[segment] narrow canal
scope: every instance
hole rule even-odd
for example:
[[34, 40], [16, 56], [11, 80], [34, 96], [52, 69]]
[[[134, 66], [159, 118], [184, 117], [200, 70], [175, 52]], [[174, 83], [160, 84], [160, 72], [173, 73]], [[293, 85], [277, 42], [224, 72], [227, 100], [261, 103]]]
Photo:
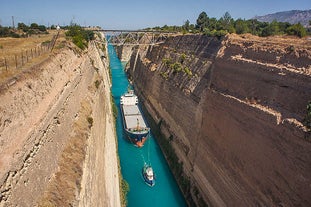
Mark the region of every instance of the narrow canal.
[[[130, 188], [128, 195], [128, 207], [182, 207], [187, 206], [183, 197], [160, 149], [152, 133], [150, 135], [143, 148], [138, 148], [126, 140], [123, 131], [119, 105], [120, 101], [120, 96], [126, 92], [129, 85], [127, 77], [124, 71], [124, 64], [120, 62], [112, 45], [108, 45], [108, 49], [110, 61], [110, 67], [112, 75], [112, 92], [115, 103], [118, 108], [118, 114], [116, 126], [117, 128], [118, 148], [121, 166], [121, 171], [124, 178], [128, 183]], [[154, 170], [156, 177], [156, 183], [152, 188], [145, 184], [141, 172], [143, 166], [145, 162], [148, 163], [150, 162]]]

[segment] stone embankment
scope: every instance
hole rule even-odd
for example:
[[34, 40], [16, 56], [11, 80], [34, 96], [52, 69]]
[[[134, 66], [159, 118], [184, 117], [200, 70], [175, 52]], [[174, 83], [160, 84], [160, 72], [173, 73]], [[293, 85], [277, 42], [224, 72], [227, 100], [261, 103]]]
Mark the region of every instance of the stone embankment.
[[118, 164], [116, 141], [113, 116], [111, 112], [110, 85], [108, 70], [107, 54], [103, 56], [96, 42], [91, 42], [87, 52], [78, 51], [73, 45], [67, 44], [59, 53], [52, 53], [48, 59], [18, 76], [11, 79], [6, 86], [1, 87], [0, 101], [0, 206], [120, 206]]
[[311, 46], [309, 40], [277, 37], [273, 38], [261, 38], [248, 35], [241, 36], [230, 35], [220, 39], [197, 35], [183, 35], [169, 38], [164, 44], [154, 46], [134, 48], [128, 67], [128, 72], [133, 80], [134, 86], [144, 104], [144, 108], [148, 111], [152, 118], [151, 122], [158, 128], [162, 135], [159, 139], [162, 149], [166, 154], [170, 165], [190, 205], [204, 206], [205, 203], [214, 206], [311, 206], [311, 174], [311, 143], [302, 122], [306, 114], [306, 107], [311, 98]]

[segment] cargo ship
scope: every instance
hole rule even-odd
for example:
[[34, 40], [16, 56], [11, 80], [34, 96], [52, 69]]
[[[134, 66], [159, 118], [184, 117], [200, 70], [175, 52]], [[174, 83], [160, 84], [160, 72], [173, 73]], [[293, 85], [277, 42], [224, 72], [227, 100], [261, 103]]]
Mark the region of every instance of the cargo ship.
[[142, 147], [147, 139], [151, 128], [147, 127], [147, 126], [138, 104], [138, 97], [135, 95], [133, 90], [128, 90], [128, 92], [121, 96], [120, 103], [121, 112], [123, 120], [123, 126], [125, 133], [127, 137], [132, 143], [138, 147]]

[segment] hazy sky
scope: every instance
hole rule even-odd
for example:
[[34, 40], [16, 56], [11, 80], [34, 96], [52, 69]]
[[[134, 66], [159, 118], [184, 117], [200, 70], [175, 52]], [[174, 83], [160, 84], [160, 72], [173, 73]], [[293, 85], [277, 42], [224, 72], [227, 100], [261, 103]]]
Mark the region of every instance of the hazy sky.
[[281, 11], [296, 10], [304, 10], [311, 9], [311, 0], [150, 0], [83, 0], [0, 0], [0, 24], [6, 26], [12, 25], [12, 16], [14, 16], [15, 26], [19, 21], [28, 24], [35, 22], [39, 24], [49, 25], [54, 24], [67, 25], [72, 21], [75, 23], [82, 25], [100, 26], [107, 29], [137, 29], [156, 26], [171, 25], [181, 25], [188, 19], [191, 23], [195, 23], [198, 16], [203, 10], [211, 17], [220, 18], [227, 11], [235, 18], [249, 19], [257, 15], [263, 15]]

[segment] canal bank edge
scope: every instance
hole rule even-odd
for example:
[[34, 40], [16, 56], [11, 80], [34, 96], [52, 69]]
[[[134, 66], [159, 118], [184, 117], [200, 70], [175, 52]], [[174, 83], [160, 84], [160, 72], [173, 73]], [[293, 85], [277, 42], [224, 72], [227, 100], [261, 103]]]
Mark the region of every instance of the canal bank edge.
[[[103, 45], [99, 43], [94, 47], [92, 55], [89, 57], [92, 59], [92, 63], [94, 67], [102, 77], [99, 83], [95, 81], [94, 84], [99, 90], [97, 95], [98, 99], [96, 106], [97, 111], [93, 111], [96, 116], [102, 117], [98, 124], [98, 132], [94, 131], [94, 136], [98, 137], [96, 142], [90, 144], [89, 155], [89, 159], [85, 159], [92, 165], [87, 168], [100, 167], [104, 177], [100, 178], [102, 173], [90, 175], [85, 174], [85, 185], [90, 187], [89, 189], [85, 189], [85, 194], [90, 194], [86, 205], [79, 205], [82, 206], [108, 206], [112, 207], [117, 206], [121, 206], [121, 201], [120, 190], [122, 176], [120, 174], [120, 164], [117, 149], [117, 141], [115, 127], [115, 122], [113, 114], [113, 109], [111, 93], [111, 83], [109, 67], [109, 58], [105, 38], [102, 34], [98, 32], [99, 40]], [[101, 195], [97, 194], [97, 196], [91, 189], [94, 188], [101, 191]], [[88, 183], [90, 180], [95, 183], [92, 184]], [[97, 177], [97, 179], [92, 179], [92, 177]], [[102, 200], [99, 204], [97, 200]], [[97, 145], [101, 142], [100, 146]]]

